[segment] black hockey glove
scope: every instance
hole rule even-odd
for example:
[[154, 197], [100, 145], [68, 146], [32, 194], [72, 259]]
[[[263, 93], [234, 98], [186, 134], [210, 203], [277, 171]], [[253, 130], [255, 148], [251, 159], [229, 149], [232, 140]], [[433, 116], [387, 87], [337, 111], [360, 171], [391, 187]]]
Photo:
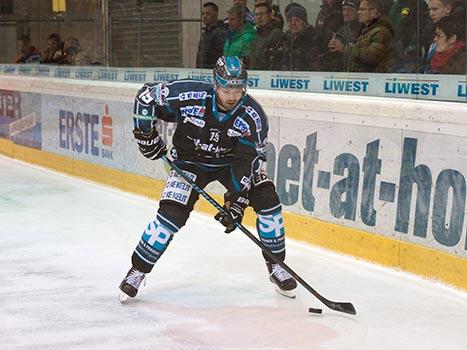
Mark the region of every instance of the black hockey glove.
[[152, 128], [150, 132], [145, 133], [138, 129], [134, 129], [133, 133], [139, 148], [140, 152], [148, 159], [155, 160], [160, 158], [167, 153], [166, 145], [160, 136], [155, 128]]
[[236, 224], [241, 223], [243, 218], [245, 209], [249, 206], [249, 201], [244, 194], [240, 193], [236, 195], [231, 194], [228, 190], [224, 196], [224, 208], [227, 213], [220, 212], [215, 215], [215, 219], [219, 222], [226, 227], [225, 233], [230, 233], [236, 229]]

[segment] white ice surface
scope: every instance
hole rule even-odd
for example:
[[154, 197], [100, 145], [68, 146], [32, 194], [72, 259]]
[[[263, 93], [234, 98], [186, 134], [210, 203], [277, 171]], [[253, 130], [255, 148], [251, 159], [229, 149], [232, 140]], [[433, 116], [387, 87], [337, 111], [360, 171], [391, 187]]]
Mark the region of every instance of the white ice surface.
[[[156, 204], [152, 201], [5, 158], [0, 156], [0, 349], [170, 349], [411, 349], [467, 349], [467, 294], [411, 275], [386, 269], [288, 240], [287, 263], [318, 291], [331, 300], [353, 302], [358, 314], [353, 316], [330, 311], [302, 287], [297, 289], [297, 299], [291, 300], [276, 294], [268, 279], [259, 249], [241, 232], [224, 235], [221, 226], [210, 217], [194, 213], [187, 224], [177, 235], [134, 301], [122, 306], [117, 299], [117, 287], [130, 265], [130, 256], [144, 228], [156, 212]], [[323, 315], [314, 315], [307, 312], [309, 306], [323, 308]]]

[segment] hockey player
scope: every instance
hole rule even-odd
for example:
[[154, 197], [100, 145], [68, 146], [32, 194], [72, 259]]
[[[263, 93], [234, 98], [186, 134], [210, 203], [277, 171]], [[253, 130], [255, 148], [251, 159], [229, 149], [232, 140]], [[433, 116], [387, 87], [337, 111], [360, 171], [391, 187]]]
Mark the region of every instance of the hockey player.
[[[228, 215], [219, 213], [214, 217], [226, 227], [225, 232], [231, 233], [242, 220], [246, 207], [251, 204], [257, 215], [257, 228], [260, 240], [282, 262], [285, 257], [284, 229], [280, 203], [273, 184], [261, 169], [265, 158], [265, 146], [268, 129], [267, 117], [258, 102], [246, 93], [247, 81], [247, 72], [239, 57], [220, 57], [214, 67], [213, 83], [190, 80], [177, 80], [166, 83], [144, 85], [137, 93], [134, 108], [134, 136], [142, 154], [149, 159], [157, 160], [167, 153], [166, 146], [155, 127], [158, 119], [177, 124], [173, 137], [173, 147], [171, 155], [175, 164], [186, 172], [199, 187], [203, 188], [209, 183], [216, 180], [222, 183], [227, 190], [225, 197], [225, 207]], [[184, 226], [199, 196], [185, 180], [172, 170], [169, 175], [159, 203], [159, 208], [155, 219], [149, 223], [132, 255], [132, 266], [120, 285], [122, 301], [135, 296], [142, 281], [167, 248], [175, 234]], [[297, 282], [279, 265], [274, 263], [263, 253], [270, 276], [270, 280], [276, 285], [276, 289], [283, 294], [293, 297], [290, 291], [297, 287]]]

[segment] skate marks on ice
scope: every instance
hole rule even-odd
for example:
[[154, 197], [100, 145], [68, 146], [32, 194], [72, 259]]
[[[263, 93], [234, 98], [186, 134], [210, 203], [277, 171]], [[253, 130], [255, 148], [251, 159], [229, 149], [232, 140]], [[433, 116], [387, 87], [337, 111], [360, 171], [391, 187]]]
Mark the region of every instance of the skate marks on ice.
[[285, 308], [245, 306], [228, 306], [204, 307], [198, 308], [179, 304], [175, 304], [141, 301], [142, 305], [149, 310], [159, 313], [168, 327], [161, 333], [184, 344], [190, 344], [209, 349], [288, 349], [292, 350], [307, 349], [326, 349], [329, 342], [339, 336], [334, 330], [322, 324], [312, 316], [307, 315], [303, 308], [299, 310], [292, 310]]
[[[148, 220], [154, 216], [157, 205], [152, 201], [25, 165], [0, 157], [0, 193], [15, 193], [13, 199], [28, 206], [0, 212], [0, 350], [30, 350], [62, 349], [97, 350], [159, 349], [170, 350], [273, 350], [277, 349], [388, 350], [438, 349], [463, 350], [467, 341], [467, 296], [442, 286], [317, 249], [288, 241], [287, 263], [311, 285], [328, 298], [352, 301], [360, 313], [356, 317], [326, 310], [310, 293], [298, 286], [296, 300], [286, 299], [274, 291], [258, 248], [238, 231], [226, 236], [212, 217], [193, 214], [188, 225], [180, 231], [133, 303], [122, 306], [117, 297], [118, 285], [129, 267], [130, 255]], [[34, 191], [35, 195], [27, 195], [30, 184], [51, 188], [51, 191]], [[323, 308], [323, 315], [308, 314], [309, 306]], [[65, 192], [53, 191], [54, 184]]]

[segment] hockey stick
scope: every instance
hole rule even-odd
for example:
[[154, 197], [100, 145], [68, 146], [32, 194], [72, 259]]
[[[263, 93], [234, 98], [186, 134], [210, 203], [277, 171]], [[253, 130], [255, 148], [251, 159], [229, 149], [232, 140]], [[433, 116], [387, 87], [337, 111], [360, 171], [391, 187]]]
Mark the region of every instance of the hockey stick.
[[[244, 226], [240, 223], [236, 223], [236, 226], [249, 238], [275, 263], [280, 265], [284, 269], [307, 290], [325, 305], [332, 310], [346, 313], [354, 315], [357, 313], [352, 303], [347, 302], [336, 302], [328, 300], [316, 291], [284, 262], [280, 260], [264, 246], [262, 242], [258, 239]], [[203, 189], [198, 186], [176, 165], [166, 155], [161, 158], [202, 196], [219, 211], [226, 215], [227, 213], [225, 209]], [[322, 309], [309, 308], [309, 312], [317, 313], [321, 313]]]

